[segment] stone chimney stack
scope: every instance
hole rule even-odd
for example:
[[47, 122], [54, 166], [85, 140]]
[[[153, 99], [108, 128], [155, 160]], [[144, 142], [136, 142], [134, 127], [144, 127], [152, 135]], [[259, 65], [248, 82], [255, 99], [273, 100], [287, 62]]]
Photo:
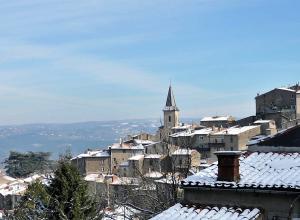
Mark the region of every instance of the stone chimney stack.
[[241, 154], [241, 152], [239, 151], [219, 151], [215, 153], [218, 159], [218, 176], [217, 180], [220, 181], [236, 182], [237, 181], [240, 179], [239, 168], [239, 157]]

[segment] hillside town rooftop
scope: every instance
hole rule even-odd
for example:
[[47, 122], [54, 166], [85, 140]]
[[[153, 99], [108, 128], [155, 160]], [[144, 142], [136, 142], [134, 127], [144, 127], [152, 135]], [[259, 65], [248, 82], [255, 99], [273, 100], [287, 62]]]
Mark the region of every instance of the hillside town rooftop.
[[113, 150], [144, 150], [144, 146], [142, 144], [132, 145], [134, 144], [116, 143], [111, 146], [109, 148]]
[[209, 167], [201, 171], [194, 175], [189, 177], [182, 181], [182, 187], [189, 186], [220, 188], [244, 188], [261, 189], [300, 190], [300, 153], [263, 153], [255, 152], [248, 155], [244, 154], [239, 157], [240, 171], [240, 180], [236, 182], [217, 181], [218, 173], [218, 166], [216, 162]]
[[207, 135], [211, 133], [212, 133], [212, 128], [202, 128], [204, 129], [195, 130], [191, 130], [189, 129], [185, 131], [175, 133], [170, 135], [170, 137], [185, 137], [197, 135]]
[[238, 127], [234, 126], [236, 127], [231, 127], [227, 129], [214, 133], [214, 135], [237, 135], [244, 132], [251, 130], [258, 127], [259, 126], [248, 126]]
[[86, 157], [110, 157], [110, 155], [107, 151], [103, 150], [96, 150], [94, 151], [87, 151], [86, 153], [80, 154], [77, 156], [73, 158], [72, 157], [72, 161], [74, 159], [78, 159]]
[[201, 122], [210, 121], [227, 121], [232, 119], [232, 117], [230, 116], [216, 116], [214, 117], [205, 117], [201, 119]]

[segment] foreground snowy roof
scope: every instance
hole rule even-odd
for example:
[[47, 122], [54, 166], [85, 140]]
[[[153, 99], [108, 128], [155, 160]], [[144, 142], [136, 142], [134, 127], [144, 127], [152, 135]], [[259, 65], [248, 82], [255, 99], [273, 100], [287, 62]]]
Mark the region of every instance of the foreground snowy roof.
[[183, 186], [212, 187], [239, 188], [260, 188], [271, 189], [269, 188], [288, 190], [286, 189], [299, 190], [300, 188], [300, 153], [262, 153], [254, 152], [248, 156], [244, 155], [240, 155], [240, 180], [237, 182], [231, 182], [217, 181], [218, 169], [217, 163], [216, 163], [192, 176], [189, 177], [182, 181]]
[[156, 216], [150, 219], [153, 220], [183, 220], [187, 219], [194, 220], [229, 220], [227, 219], [234, 220], [253, 220], [258, 219], [260, 214], [260, 210], [256, 208], [252, 209], [246, 209], [230, 207], [217, 207], [205, 206], [201, 207], [191, 206], [184, 206], [179, 203], [175, 205]]

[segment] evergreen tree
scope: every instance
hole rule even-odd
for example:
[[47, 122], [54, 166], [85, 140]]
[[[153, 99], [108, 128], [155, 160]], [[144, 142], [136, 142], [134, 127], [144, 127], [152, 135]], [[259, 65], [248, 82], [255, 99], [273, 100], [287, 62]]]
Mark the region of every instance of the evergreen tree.
[[12, 215], [8, 217], [8, 219], [17, 220], [44, 220], [48, 219], [53, 220], [92, 220], [101, 219], [100, 213], [97, 209], [97, 202], [89, 195], [87, 183], [83, 180], [78, 171], [71, 163], [65, 160], [61, 160], [48, 186], [44, 185], [40, 182], [36, 182], [29, 186], [25, 194], [14, 211]]
[[8, 219], [21, 220], [38, 220], [36, 219], [42, 220], [47, 219], [47, 213], [48, 211], [47, 206], [49, 202], [50, 197], [47, 191], [46, 186], [41, 183], [40, 181], [37, 181], [30, 185], [29, 186], [24, 195], [19, 203], [17, 208], [14, 210], [13, 214], [8, 217]]
[[75, 167], [68, 162], [62, 160], [59, 165], [57, 170], [55, 172], [55, 176], [48, 188], [48, 192], [50, 196], [50, 199], [48, 208], [50, 211], [49, 219], [72, 219], [76, 220], [87, 219], [93, 219], [97, 216], [96, 209], [96, 204], [95, 200], [91, 199], [88, 193], [88, 188], [87, 183], [83, 180], [78, 171]]

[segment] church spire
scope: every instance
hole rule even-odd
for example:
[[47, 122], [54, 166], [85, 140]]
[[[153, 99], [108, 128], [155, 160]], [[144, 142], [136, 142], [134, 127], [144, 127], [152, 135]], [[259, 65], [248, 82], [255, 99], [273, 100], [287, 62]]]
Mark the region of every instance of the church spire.
[[165, 107], [164, 110], [165, 111], [179, 111], [179, 110], [176, 105], [175, 98], [173, 92], [171, 84], [169, 87], [168, 94]]

